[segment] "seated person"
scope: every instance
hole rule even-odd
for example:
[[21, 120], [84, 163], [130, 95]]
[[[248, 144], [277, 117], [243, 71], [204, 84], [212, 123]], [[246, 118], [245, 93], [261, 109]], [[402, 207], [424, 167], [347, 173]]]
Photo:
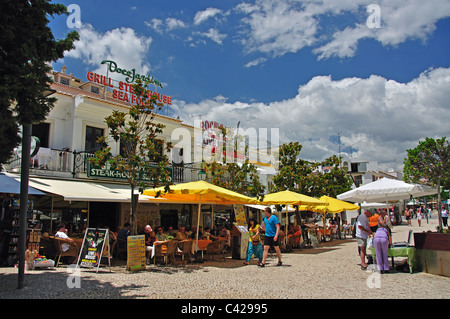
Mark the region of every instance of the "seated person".
[[185, 229], [185, 227], [180, 227], [175, 238], [177, 240], [185, 240], [189, 238], [189, 237]]
[[157, 241], [166, 241], [167, 239], [167, 235], [163, 233], [163, 229], [160, 225], [158, 228], [157, 226], [156, 233], [156, 237]]
[[176, 237], [177, 233], [173, 228], [174, 227], [170, 226], [167, 231], [166, 234], [168, 237], [171, 236], [174, 238]]
[[[67, 235], [67, 228], [66, 230], [64, 223], [63, 225], [62, 223], [58, 225], [58, 230], [55, 235], [56, 238], [60, 238], [64, 239], [70, 243], [75, 241]], [[69, 250], [69, 244], [65, 243], [64, 242], [61, 246], [63, 252], [65, 252]]]
[[208, 239], [215, 241], [213, 240], [217, 240], [220, 238], [217, 236], [215, 236], [211, 234], [211, 230], [210, 227], [207, 227], [206, 226], [205, 231], [202, 236], [203, 240], [204, 239], [210, 238]]
[[[193, 226], [192, 229], [191, 235], [191, 239], [196, 239], [197, 234], [197, 230], [195, 226]], [[198, 230], [198, 237], [199, 239], [203, 236], [202, 227], [200, 226]]]
[[146, 225], [144, 229], [145, 241], [146, 251], [147, 253], [147, 258], [149, 258], [148, 256], [151, 256], [153, 248], [153, 244], [156, 239], [155, 233], [153, 231], [150, 225]]
[[130, 234], [131, 224], [129, 223], [125, 223], [124, 226], [125, 227], [121, 229], [118, 234], [117, 237], [119, 239], [127, 240], [127, 238], [131, 233]]

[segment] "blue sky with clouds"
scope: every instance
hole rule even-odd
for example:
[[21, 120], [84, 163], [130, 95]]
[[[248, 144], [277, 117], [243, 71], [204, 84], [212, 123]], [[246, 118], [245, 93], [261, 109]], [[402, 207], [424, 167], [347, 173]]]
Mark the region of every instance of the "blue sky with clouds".
[[[164, 1], [61, 1], [64, 5], [76, 4], [80, 9], [81, 27], [77, 28], [82, 38], [63, 60], [53, 64], [57, 71], [65, 64], [71, 73], [85, 80], [87, 71], [106, 72], [101, 60], [111, 59], [126, 68], [152, 75], [165, 85], [162, 93], [172, 96], [173, 102], [168, 113], [191, 124], [199, 117], [234, 127], [239, 120], [243, 128], [280, 128], [280, 142], [299, 141], [303, 146], [301, 156], [309, 160], [321, 160], [339, 151], [336, 136], [340, 131], [341, 150], [348, 151], [344, 155], [356, 160], [376, 160], [382, 167], [400, 169], [407, 149], [416, 146], [421, 138], [448, 136], [450, 124], [450, 2], [446, 0], [349, 0], [271, 1], [267, 0], [241, 1], [168, 0]], [[57, 17], [50, 23], [55, 35], [61, 37], [71, 30], [67, 24], [67, 17]]]

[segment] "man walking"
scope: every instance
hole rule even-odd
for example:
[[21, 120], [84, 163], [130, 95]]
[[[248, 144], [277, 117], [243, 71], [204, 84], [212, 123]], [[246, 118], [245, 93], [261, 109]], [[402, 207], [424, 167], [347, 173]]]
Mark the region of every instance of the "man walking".
[[366, 211], [358, 216], [356, 224], [356, 240], [358, 244], [359, 251], [361, 260], [361, 269], [363, 270], [367, 269], [367, 265], [365, 260], [366, 254], [367, 240], [369, 236], [372, 232], [369, 227], [369, 218], [371, 215], [370, 211]]
[[280, 224], [278, 218], [274, 215], [273, 215], [270, 207], [266, 207], [265, 210], [264, 227], [262, 224], [261, 227], [264, 231], [265, 229], [263, 259], [261, 263], [258, 264], [259, 266], [264, 267], [269, 250], [272, 245], [274, 247], [278, 257], [278, 262], [277, 266], [282, 266], [280, 247], [279, 249], [278, 237], [280, 230]]

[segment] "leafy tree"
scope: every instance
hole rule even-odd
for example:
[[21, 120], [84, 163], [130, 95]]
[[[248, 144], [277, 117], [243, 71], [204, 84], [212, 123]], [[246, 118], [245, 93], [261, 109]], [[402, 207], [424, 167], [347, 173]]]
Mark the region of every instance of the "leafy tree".
[[[290, 190], [313, 197], [319, 197], [324, 195], [335, 197], [339, 194], [348, 190], [351, 188], [351, 180], [344, 169], [340, 168], [340, 159], [336, 156], [332, 156], [326, 159], [322, 162], [310, 162], [299, 158], [302, 147], [298, 142], [289, 142], [291, 143], [281, 145], [279, 152], [279, 164], [278, 173], [273, 177], [270, 192], [275, 192], [285, 190]], [[317, 169], [321, 166], [324, 167], [330, 167], [330, 172], [324, 174]]]
[[264, 195], [265, 187], [261, 183], [255, 165], [250, 163], [249, 163], [248, 157], [240, 167], [237, 163], [229, 163], [223, 164], [215, 162], [211, 163], [204, 163], [203, 167], [206, 172], [211, 174], [213, 184], [247, 196], [260, 198]]
[[438, 205], [439, 229], [442, 230], [441, 205], [441, 193], [440, 188], [443, 182], [447, 182], [450, 177], [450, 148], [449, 141], [444, 137], [436, 139], [426, 137], [424, 141], [419, 141], [419, 145], [412, 149], [407, 150], [407, 157], [404, 161], [404, 180], [407, 182], [416, 182], [428, 183], [437, 187], [438, 193]]
[[47, 0], [2, 0], [0, 4], [0, 135], [0, 164], [5, 163], [12, 155], [13, 150], [21, 140], [17, 135], [19, 129], [17, 123], [24, 125], [30, 125], [44, 120], [55, 103], [56, 99], [52, 97], [43, 97], [50, 88], [51, 79], [46, 73], [52, 69], [47, 63], [51, 61], [55, 61], [63, 57], [65, 52], [74, 48], [73, 44], [79, 37], [76, 31], [70, 32], [65, 39], [56, 41], [48, 25], [50, 16], [67, 14], [67, 8], [61, 4], [54, 4]]
[[144, 83], [139, 78], [133, 86], [135, 94], [141, 98], [142, 103], [131, 106], [128, 113], [117, 111], [113, 111], [111, 115], [106, 117], [105, 121], [109, 129], [110, 135], [115, 142], [120, 142], [121, 148], [121, 153], [114, 156], [111, 152], [111, 148], [108, 144], [107, 137], [100, 137], [98, 141], [102, 148], [94, 154], [96, 156], [90, 159], [91, 164], [102, 167], [108, 164], [112, 169], [116, 169], [127, 176], [131, 191], [131, 204], [130, 223], [132, 226], [132, 233], [135, 234], [137, 230], [137, 225], [135, 221], [136, 215], [136, 206], [138, 198], [134, 194], [136, 187], [141, 193], [146, 186], [157, 187], [163, 185], [168, 186], [170, 180], [170, 173], [167, 169], [169, 162], [167, 157], [163, 152], [164, 149], [168, 151], [172, 148], [171, 142], [165, 142], [157, 137], [163, 132], [164, 125], [160, 123], [154, 123], [155, 114], [162, 109], [163, 104], [157, 102], [157, 96], [149, 94], [148, 83]]

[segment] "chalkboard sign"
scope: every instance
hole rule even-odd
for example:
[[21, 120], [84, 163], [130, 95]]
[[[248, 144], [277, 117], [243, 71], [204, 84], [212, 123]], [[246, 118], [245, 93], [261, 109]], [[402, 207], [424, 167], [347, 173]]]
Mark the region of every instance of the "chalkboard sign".
[[104, 248], [108, 249], [107, 255], [109, 267], [110, 263], [109, 240], [109, 236], [108, 229], [87, 228], [85, 234], [82, 246], [80, 250], [78, 261], [78, 265], [82, 267], [92, 268], [97, 267], [97, 273], [99, 268]]
[[133, 271], [142, 270], [146, 269], [146, 257], [145, 252], [146, 254], [145, 243], [145, 235], [139, 235], [135, 236], [127, 236], [127, 270]]

